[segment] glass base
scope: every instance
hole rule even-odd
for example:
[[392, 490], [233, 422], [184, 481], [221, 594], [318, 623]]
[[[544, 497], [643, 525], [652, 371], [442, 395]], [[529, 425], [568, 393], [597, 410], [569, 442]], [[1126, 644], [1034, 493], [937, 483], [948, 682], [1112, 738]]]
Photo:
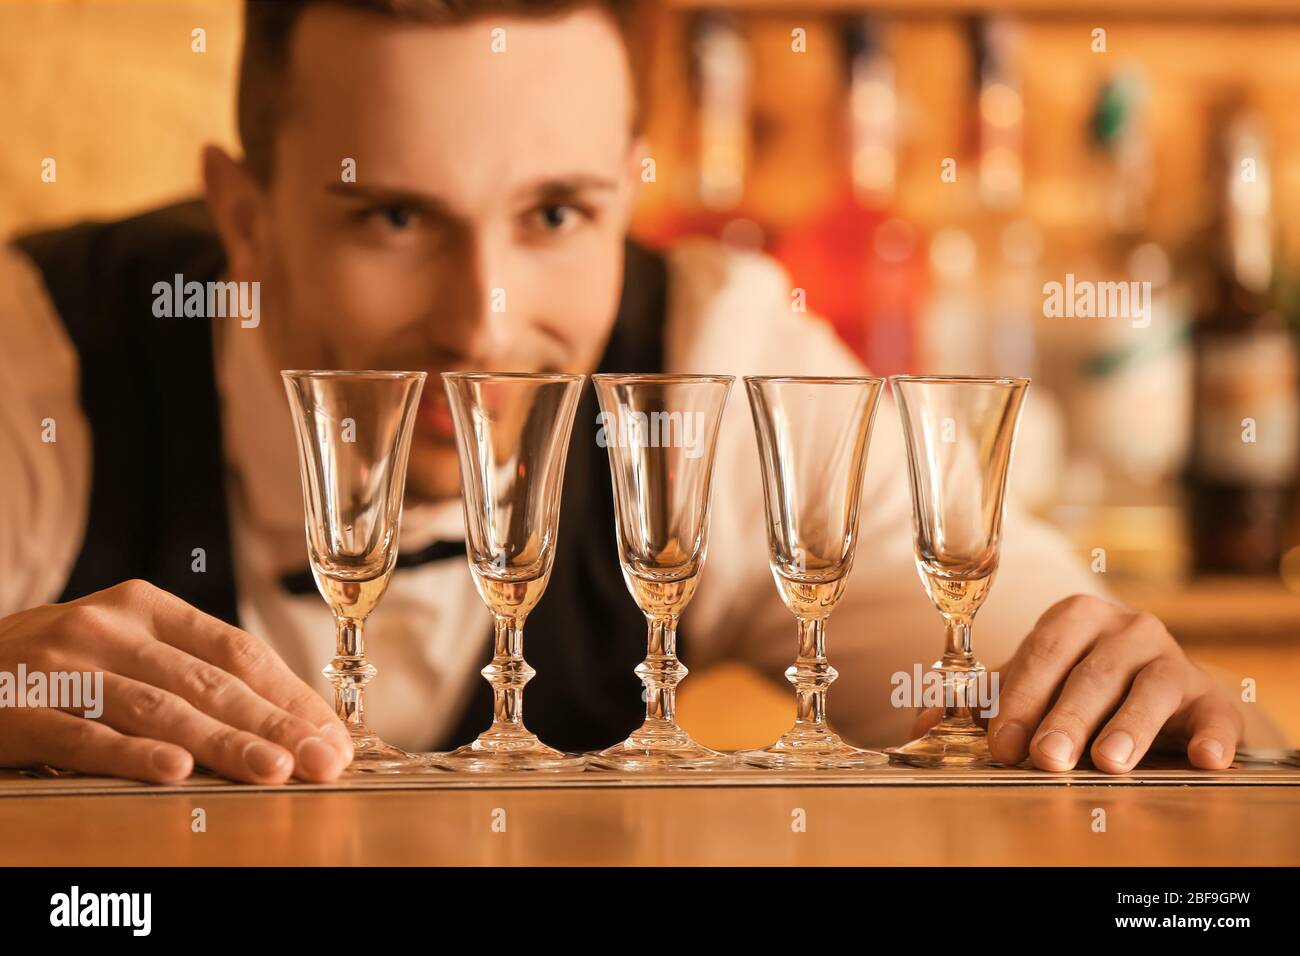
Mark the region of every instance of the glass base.
[[425, 762], [419, 756], [408, 753], [385, 742], [376, 735], [367, 731], [352, 730], [354, 753], [352, 762], [344, 769], [342, 776], [384, 773], [420, 772], [425, 769]]
[[735, 756], [745, 764], [768, 769], [788, 770], [863, 769], [885, 765], [889, 759], [879, 751], [856, 748], [846, 743], [825, 724], [817, 725], [796, 725], [771, 746], [763, 749], [740, 751]]
[[531, 732], [489, 730], [480, 735], [475, 741], [449, 752], [422, 755], [427, 766], [451, 771], [503, 773], [522, 771], [575, 771], [583, 769], [587, 759], [581, 754], [567, 753], [545, 745]]
[[588, 755], [588, 766], [593, 769], [639, 772], [675, 770], [720, 769], [735, 766], [735, 759], [731, 755], [713, 750], [698, 743], [673, 723], [661, 724], [648, 722], [624, 741], [606, 749]]
[[885, 752], [893, 764], [924, 768], [936, 768], [943, 769], [980, 767], [997, 765], [990, 754], [986, 729], [968, 717], [946, 718], [933, 726], [924, 736], [899, 747], [886, 748]]

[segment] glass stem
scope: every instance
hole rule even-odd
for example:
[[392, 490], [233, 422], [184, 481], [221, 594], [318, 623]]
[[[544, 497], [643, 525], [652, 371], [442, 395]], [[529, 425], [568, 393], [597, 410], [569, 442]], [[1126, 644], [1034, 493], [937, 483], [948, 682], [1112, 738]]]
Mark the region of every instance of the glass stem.
[[968, 695], [970, 684], [976, 671], [983, 669], [973, 656], [971, 622], [969, 617], [946, 619], [946, 647], [940, 666], [943, 674], [944, 694], [944, 714], [942, 720], [945, 724], [953, 721], [965, 723], [973, 720]]
[[365, 733], [364, 712], [364, 688], [374, 677], [377, 671], [366, 659], [364, 651], [363, 620], [336, 616], [336, 655], [323, 671], [335, 688], [335, 705], [336, 713], [354, 735]]
[[509, 615], [495, 615], [494, 654], [492, 660], [481, 672], [492, 686], [494, 701], [493, 725], [487, 733], [513, 735], [526, 733], [523, 723], [523, 692], [526, 685], [535, 675], [535, 670], [528, 665], [523, 656], [523, 618]]
[[798, 618], [798, 654], [795, 664], [786, 670], [785, 675], [796, 689], [796, 725], [824, 725], [826, 720], [826, 696], [829, 686], [838, 676], [837, 671], [829, 665], [825, 655], [825, 618]]
[[676, 687], [688, 673], [687, 668], [676, 658], [676, 635], [677, 617], [672, 615], [648, 617], [647, 657], [635, 670], [645, 686], [646, 722], [676, 727], [675, 714], [675, 699]]

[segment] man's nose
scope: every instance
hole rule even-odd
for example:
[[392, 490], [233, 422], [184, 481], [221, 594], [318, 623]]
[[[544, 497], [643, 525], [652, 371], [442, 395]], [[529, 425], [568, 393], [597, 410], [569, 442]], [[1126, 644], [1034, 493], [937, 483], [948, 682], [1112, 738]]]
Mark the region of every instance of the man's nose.
[[490, 238], [466, 231], [445, 259], [439, 286], [440, 301], [436, 307], [443, 343], [473, 361], [479, 361], [498, 353], [508, 314], [508, 293], [503, 274], [503, 255]]

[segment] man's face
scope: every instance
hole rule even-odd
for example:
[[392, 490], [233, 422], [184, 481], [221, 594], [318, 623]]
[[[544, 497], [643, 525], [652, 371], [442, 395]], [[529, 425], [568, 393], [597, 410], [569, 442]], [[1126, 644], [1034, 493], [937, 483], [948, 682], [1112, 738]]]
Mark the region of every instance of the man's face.
[[[588, 371], [597, 363], [616, 311], [622, 276], [622, 248], [636, 177], [630, 130], [633, 105], [625, 50], [615, 26], [594, 9], [553, 19], [485, 18], [460, 26], [430, 26], [325, 6], [305, 12], [293, 34], [284, 122], [278, 133], [274, 176], [263, 200], [261, 260], [274, 358], [283, 367], [427, 370], [407, 486], [417, 500], [455, 496], [459, 487], [452, 425], [439, 372], [460, 369], [502, 371]], [[343, 162], [355, 160], [355, 182], [343, 181]]]

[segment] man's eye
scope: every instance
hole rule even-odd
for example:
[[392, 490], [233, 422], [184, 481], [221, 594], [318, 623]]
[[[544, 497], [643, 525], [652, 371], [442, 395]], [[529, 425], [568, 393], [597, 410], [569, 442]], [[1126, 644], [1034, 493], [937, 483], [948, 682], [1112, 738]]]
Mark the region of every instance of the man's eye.
[[409, 207], [403, 206], [393, 206], [384, 208], [383, 215], [386, 223], [396, 229], [404, 229], [413, 224], [417, 216], [416, 211]]
[[363, 213], [363, 218], [388, 231], [400, 232], [408, 230], [417, 223], [419, 216], [419, 211], [410, 206], [395, 204], [371, 208]]
[[589, 218], [588, 214], [583, 210], [573, 205], [567, 204], [547, 204], [537, 208], [534, 212], [533, 217], [537, 227], [546, 232], [557, 233], [566, 231], [576, 225], [583, 218]]

